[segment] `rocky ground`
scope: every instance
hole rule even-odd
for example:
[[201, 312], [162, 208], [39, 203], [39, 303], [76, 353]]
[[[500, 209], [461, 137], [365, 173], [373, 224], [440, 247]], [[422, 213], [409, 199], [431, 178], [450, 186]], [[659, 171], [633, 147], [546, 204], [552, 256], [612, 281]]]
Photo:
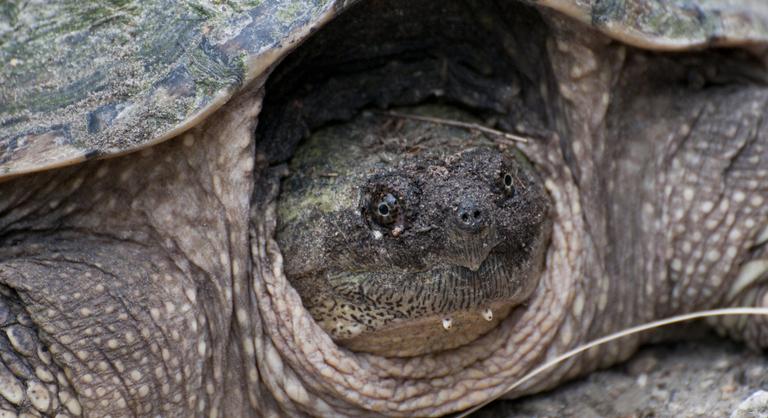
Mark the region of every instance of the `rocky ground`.
[[730, 417], [737, 418], [768, 417], [768, 391], [768, 373], [768, 356], [752, 351], [741, 345], [711, 336], [705, 336], [696, 341], [653, 345], [644, 348], [627, 363], [595, 373], [550, 392], [513, 401], [497, 401], [472, 416], [479, 418], [565, 417], [591, 418], [602, 417], [640, 418], [655, 417]]

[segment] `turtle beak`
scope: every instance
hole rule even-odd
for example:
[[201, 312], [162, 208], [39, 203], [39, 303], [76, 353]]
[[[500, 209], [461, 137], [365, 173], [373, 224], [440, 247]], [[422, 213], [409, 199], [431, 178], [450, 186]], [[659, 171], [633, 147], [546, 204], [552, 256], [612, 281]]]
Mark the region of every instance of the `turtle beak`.
[[468, 269], [474, 272], [478, 271], [485, 260], [486, 256], [480, 256], [478, 253], [478, 256], [470, 257], [466, 259], [463, 263], [459, 263], [459, 265]]
[[487, 209], [479, 203], [479, 198], [468, 196], [460, 201], [454, 214], [455, 234], [453, 238], [455, 240], [458, 255], [453, 261], [458, 265], [466, 268], [474, 272], [478, 271], [490, 252], [494, 245], [491, 245], [492, 238], [491, 227]]
[[474, 239], [467, 237], [459, 243], [461, 250], [452, 261], [457, 265], [468, 269], [474, 272], [478, 271], [492, 250], [496, 246], [489, 243], [487, 239]]

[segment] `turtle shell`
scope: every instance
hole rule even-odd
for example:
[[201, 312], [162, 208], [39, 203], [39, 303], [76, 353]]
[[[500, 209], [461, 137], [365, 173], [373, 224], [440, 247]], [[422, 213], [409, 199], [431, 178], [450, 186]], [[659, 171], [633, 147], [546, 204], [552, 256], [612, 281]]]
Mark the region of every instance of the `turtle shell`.
[[239, 89], [263, 73], [298, 42], [345, 7], [346, 3], [323, 0], [260, 0], [179, 2], [171, 0], [134, 1], [124, 0], [33, 2], [11, 0], [0, 3], [0, 178], [71, 164], [87, 159], [125, 153], [163, 141], [193, 126], [223, 104]]
[[[267, 72], [269, 68], [315, 30], [354, 2], [339, 0], [260, 0], [179, 2], [168, 0], [105, 0], [89, 2], [28, 2], [13, 0], [0, 3], [0, 179], [78, 162], [88, 159], [125, 153], [166, 140], [197, 124], [245, 85]], [[680, 50], [697, 47], [759, 44], [768, 42], [768, 4], [762, 0], [540, 0], [535, 3], [588, 24], [625, 43], [652, 49]]]
[[683, 50], [707, 47], [743, 46], [750, 44], [763, 44], [768, 42], [768, 3], [764, 0], [541, 0], [534, 3], [553, 9], [603, 31], [607, 35], [627, 44], [643, 48], [659, 50]]

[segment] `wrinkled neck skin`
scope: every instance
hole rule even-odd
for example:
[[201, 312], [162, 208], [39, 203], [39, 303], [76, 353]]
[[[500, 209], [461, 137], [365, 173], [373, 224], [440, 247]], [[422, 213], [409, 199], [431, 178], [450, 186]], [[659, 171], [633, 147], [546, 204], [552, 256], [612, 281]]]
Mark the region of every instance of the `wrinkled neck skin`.
[[[546, 360], [592, 339], [653, 317], [652, 299], [636, 292], [648, 286], [623, 284], [616, 280], [625, 275], [643, 279], [638, 269], [644, 256], [637, 257], [636, 264], [622, 265], [623, 272], [609, 272], [604, 246], [607, 241], [605, 202], [598, 187], [600, 174], [591, 155], [581, 160], [573, 157], [574, 141], [578, 140], [582, 158], [600, 146], [605, 136], [605, 118], [626, 52], [602, 36], [567, 22], [555, 22], [551, 26], [564, 25], [562, 32], [554, 32], [546, 45], [554, 80], [543, 80], [540, 88], [553, 100], [551, 113], [557, 128], [548, 135], [520, 147], [540, 172], [553, 203], [553, 228], [544, 270], [537, 287], [525, 305], [485, 335], [464, 346], [442, 352], [408, 358], [388, 358], [349, 351], [335, 344], [300, 306], [301, 300], [283, 273], [283, 258], [274, 238], [276, 221], [274, 203], [253, 210], [251, 235], [254, 258], [254, 289], [265, 334], [264, 347], [256, 347], [257, 356], [272, 352], [280, 353], [281, 364], [274, 369], [295, 371], [268, 388], [280, 399], [291, 399], [278, 405], [287, 413], [410, 416], [437, 416], [465, 409], [479, 403], [505, 394], [513, 397], [551, 387], [566, 379], [626, 358], [636, 347], [637, 339], [601, 347], [537, 377], [509, 394], [507, 387]], [[277, 361], [276, 355], [266, 359]]]
[[[297, 308], [302, 302], [283, 274], [283, 259], [274, 237], [276, 221], [274, 202], [253, 209], [251, 233], [254, 267], [254, 290], [264, 331], [269, 336], [256, 351], [270, 364], [279, 360], [266, 354], [280, 352], [279, 370], [293, 370], [269, 389], [292, 402], [280, 403], [287, 413], [344, 414], [378, 413], [396, 416], [440, 415], [461, 410], [505, 393], [509, 385], [546, 360], [589, 340], [653, 317], [652, 299], [636, 291], [648, 286], [623, 284], [618, 279], [625, 275], [641, 279], [640, 264], [621, 266], [628, 271], [609, 272], [604, 248], [608, 240], [601, 191], [593, 186], [599, 183], [596, 163], [589, 154], [604, 140], [605, 115], [610, 104], [610, 95], [623, 64], [625, 50], [602, 37], [580, 29], [556, 34], [549, 44], [549, 54], [560, 91], [558, 130], [551, 138], [534, 141], [521, 147], [537, 168], [553, 201], [554, 221], [551, 242], [546, 258], [546, 268], [533, 295], [522, 310], [518, 310], [488, 334], [465, 346], [439, 353], [408, 358], [387, 358], [350, 352], [336, 345], [318, 326], [306, 310]], [[636, 338], [614, 345], [603, 346], [536, 378], [525, 386], [506, 395], [515, 396], [553, 386], [565, 379], [626, 358], [638, 344]], [[581, 160], [572, 156], [578, 138]], [[574, 67], [583, 68], [583, 75], [572, 77]], [[559, 22], [566, 27], [571, 23]]]
[[[525, 307], [473, 343], [446, 352], [402, 359], [351, 353], [335, 345], [299, 306], [300, 300], [282, 274], [282, 258], [274, 239], [274, 206], [270, 204], [252, 216], [252, 243], [254, 247], [254, 288], [269, 342], [297, 375], [283, 379], [276, 388], [279, 398], [291, 398], [289, 413], [339, 413], [353, 415], [365, 412], [396, 416], [443, 415], [500, 396], [514, 397], [550, 388], [567, 379], [626, 359], [647, 336], [633, 336], [592, 349], [538, 376], [509, 393], [506, 387], [540, 364], [576, 346], [627, 327], [674, 314], [723, 305], [742, 262], [750, 257], [750, 249], [766, 218], [765, 209], [739, 205], [750, 217], [735, 220], [734, 208], [708, 193], [714, 188], [726, 193], [726, 179], [704, 174], [709, 166], [719, 174], [730, 165], [738, 178], [755, 174], [739, 167], [747, 157], [735, 152], [766, 141], [753, 131], [766, 130], [759, 115], [768, 96], [763, 89], [750, 84], [704, 90], [694, 85], [667, 92], [657, 84], [649, 95], [631, 84], [647, 85], [657, 74], [642, 77], [653, 66], [669, 62], [648, 63], [649, 58], [569, 21], [551, 16], [548, 22], [553, 31], [546, 44], [554, 78], [551, 93], [555, 125], [551, 137], [520, 146], [543, 176], [554, 205], [552, 237], [540, 283]], [[718, 204], [714, 218], [726, 220], [719, 223], [681, 224], [681, 218]], [[712, 139], [711, 132], [742, 120], [751, 134], [732, 128]], [[757, 193], [757, 184], [734, 181], [728, 184], [746, 193]], [[708, 242], [700, 238], [706, 228], [717, 236]], [[713, 253], [706, 257], [707, 250], [725, 257], [719, 265]], [[724, 155], [710, 155], [717, 146], [726, 151]], [[691, 189], [703, 202], [691, 202]], [[718, 97], [725, 101], [722, 105], [710, 103]], [[708, 120], [697, 119], [706, 112]]]
[[[541, 174], [552, 200], [553, 223], [551, 240], [540, 282], [525, 306], [473, 343], [443, 352], [409, 358], [391, 358], [355, 353], [339, 346], [316, 324], [283, 273], [283, 256], [275, 240], [277, 183], [253, 140], [263, 97], [262, 78], [199, 127], [150, 151], [15, 180], [1, 185], [0, 280], [17, 291], [39, 329], [40, 341], [51, 346], [53, 360], [85, 411], [97, 415], [162, 414], [223, 416], [436, 416], [462, 410], [502, 395], [513, 397], [551, 387], [566, 379], [627, 358], [641, 341], [635, 336], [587, 351], [506, 394], [507, 387], [543, 362], [582, 343], [635, 324], [679, 312], [721, 304], [765, 217], [764, 210], [744, 194], [759, 187], [741, 166], [759, 152], [737, 152], [764, 143], [761, 113], [767, 96], [764, 90], [748, 85], [687, 92], [666, 91], [643, 80], [651, 59], [569, 21], [546, 17], [552, 31], [546, 44], [553, 79], [540, 86], [551, 100], [552, 132], [521, 147]], [[103, 332], [127, 340], [130, 330], [130, 353], [104, 335], [97, 340], [70, 331], [87, 327], [90, 321], [105, 321]], [[63, 262], [83, 269], [72, 277], [114, 277], [103, 283], [67, 282], [69, 275], [44, 268]], [[103, 313], [99, 319], [79, 309], [80, 293], [92, 298]], [[716, 127], [724, 129], [716, 153], [706, 134]], [[744, 188], [729, 207], [714, 190], [731, 195], [734, 185]], [[736, 218], [734, 210], [752, 208], [747, 216]], [[728, 121], [744, 124], [730, 129]]]

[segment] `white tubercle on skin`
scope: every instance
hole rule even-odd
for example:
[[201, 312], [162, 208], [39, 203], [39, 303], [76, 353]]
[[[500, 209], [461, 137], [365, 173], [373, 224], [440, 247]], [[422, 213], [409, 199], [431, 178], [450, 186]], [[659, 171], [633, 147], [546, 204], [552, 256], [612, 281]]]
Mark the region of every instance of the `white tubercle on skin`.
[[377, 240], [381, 239], [383, 236], [383, 235], [380, 231], [374, 230], [372, 234], [373, 234], [373, 238]]
[[450, 330], [452, 327], [452, 319], [448, 317], [442, 320], [442, 325], [445, 330]]
[[489, 308], [488, 308], [483, 311], [482, 315], [485, 320], [490, 322], [491, 321], [493, 320], [493, 313], [491, 309]]

